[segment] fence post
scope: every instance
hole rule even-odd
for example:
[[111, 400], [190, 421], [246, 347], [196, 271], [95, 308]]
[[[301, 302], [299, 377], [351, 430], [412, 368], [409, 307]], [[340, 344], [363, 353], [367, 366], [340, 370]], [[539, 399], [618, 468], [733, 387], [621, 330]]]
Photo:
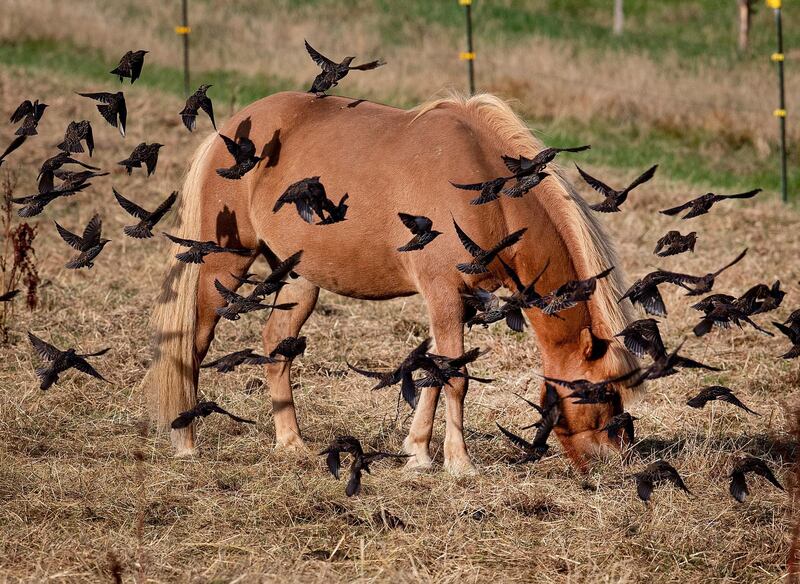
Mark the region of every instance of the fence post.
[[467, 62], [469, 87], [470, 95], [475, 94], [474, 69], [475, 54], [473, 46], [472, 31], [472, 21], [471, 12], [472, 0], [459, 0], [459, 4], [465, 7], [466, 21], [467, 51], [460, 54], [460, 59], [468, 61]]
[[784, 64], [785, 56], [783, 50], [782, 21], [781, 8], [781, 0], [766, 0], [769, 7], [774, 10], [777, 36], [777, 52], [772, 54], [771, 60], [777, 64], [778, 74], [779, 96], [779, 107], [774, 111], [774, 115], [779, 118], [781, 158], [781, 195], [784, 202], [788, 201], [787, 151], [786, 138], [786, 117], [784, 71]]
[[184, 88], [186, 97], [190, 94], [190, 77], [189, 54], [189, 34], [191, 33], [191, 29], [188, 23], [188, 0], [182, 0], [182, 25], [175, 27], [175, 33], [183, 37], [183, 45], [184, 53], [183, 57], [184, 65]]

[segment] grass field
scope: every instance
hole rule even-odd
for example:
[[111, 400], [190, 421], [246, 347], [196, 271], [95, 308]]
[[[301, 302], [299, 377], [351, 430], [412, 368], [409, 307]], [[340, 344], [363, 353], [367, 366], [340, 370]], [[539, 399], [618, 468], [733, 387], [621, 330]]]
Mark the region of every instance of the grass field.
[[[558, 449], [535, 466], [510, 466], [514, 451], [497, 435], [495, 421], [516, 428], [530, 422], [530, 414], [511, 392], [532, 395], [540, 363], [533, 339], [498, 326], [470, 332], [467, 344], [492, 350], [473, 370], [498, 381], [469, 390], [466, 414], [468, 445], [481, 474], [457, 479], [440, 470], [444, 421], [438, 416], [433, 444], [438, 464], [432, 473], [408, 473], [391, 461], [377, 464], [360, 497], [348, 499], [317, 456], [297, 457], [274, 451], [269, 395], [257, 367], [224, 376], [201, 372], [201, 394], [259, 423], [247, 428], [213, 416], [199, 425], [200, 459], [175, 460], [163, 437], [139, 437], [145, 412], [137, 387], [150, 357], [145, 324], [160, 281], [168, 246], [160, 240], [136, 242], [120, 234], [128, 218], [112, 199], [111, 185], [148, 208], [179, 186], [188, 158], [206, 133], [189, 134], [180, 124], [181, 84], [172, 3], [42, 0], [39, 13], [22, 0], [7, 0], [0, 26], [0, 111], [7, 115], [23, 98], [38, 96], [51, 105], [36, 137], [1, 168], [17, 175], [17, 195], [34, 192], [36, 171], [71, 119], [91, 119], [98, 149], [94, 160], [113, 173], [85, 194], [52, 204], [40, 218], [36, 247], [42, 281], [40, 308], [31, 313], [16, 301], [9, 344], [0, 349], [0, 581], [111, 581], [114, 556], [126, 582], [418, 581], [431, 582], [777, 582], [785, 575], [794, 497], [751, 478], [751, 498], [737, 505], [727, 494], [727, 476], [733, 457], [747, 453], [768, 459], [788, 487], [797, 453], [789, 411], [800, 393], [798, 363], [779, 360], [786, 343], [739, 330], [686, 341], [686, 353], [725, 368], [716, 376], [690, 372], [651, 384], [640, 402], [631, 405], [640, 441], [629, 467], [614, 459], [600, 462], [585, 476], [574, 471]], [[632, 278], [658, 267], [702, 273], [719, 267], [748, 245], [748, 258], [720, 279], [715, 290], [739, 293], [758, 281], [782, 280], [789, 294], [777, 317], [800, 305], [797, 212], [775, 202], [773, 70], [761, 62], [769, 47], [769, 15], [763, 7], [756, 15], [753, 55], [735, 55], [733, 10], [727, 32], [706, 11], [726, 2], [687, 2], [673, 12], [642, 7], [661, 3], [629, 2], [631, 34], [620, 41], [607, 34], [611, 14], [603, 2], [476, 2], [481, 31], [479, 84], [513, 99], [547, 143], [592, 142], [586, 166], [615, 184], [630, 180], [650, 162], [662, 163], [658, 175], [628, 202], [623, 213], [604, 218]], [[192, 3], [197, 83], [210, 81], [219, 123], [242, 104], [270, 91], [307, 86], [315, 72], [302, 49], [303, 36], [330, 52], [387, 56], [390, 66], [343, 81], [341, 92], [410, 106], [446, 85], [463, 83], [463, 65], [453, 58], [461, 46], [459, 12], [450, 5], [409, 1], [404, 19], [386, 2], [288, 2]], [[325, 293], [305, 329], [310, 349], [295, 364], [295, 397], [305, 438], [316, 451], [338, 433], [353, 433], [371, 447], [399, 450], [409, 422], [405, 409], [396, 420], [396, 394], [371, 392], [369, 382], [346, 372], [345, 358], [390, 364], [428, 334], [424, 307], [417, 297], [370, 304]], [[655, 212], [708, 189], [768, 188], [760, 199], [721, 207], [690, 225], [700, 233], [697, 254], [658, 261], [650, 254], [656, 238], [678, 223]], [[72, 374], [46, 394], [38, 389], [27, 329], [56, 344], [92, 351], [110, 345], [113, 351], [95, 362], [109, 385]], [[125, 48], [150, 48], [143, 78], [125, 89], [130, 111], [127, 140], [105, 125], [90, 104], [70, 93], [118, 86], [107, 73]], [[73, 230], [81, 227], [98, 211], [112, 240], [92, 271], [66, 271], [67, 246], [57, 237], [52, 219]], [[637, 498], [629, 475], [660, 456], [669, 459], [683, 474], [693, 495], [660, 489], [647, 509]], [[762, 417], [748, 416], [722, 404], [700, 412], [682, 405], [694, 389], [716, 382], [729, 386]], [[260, 343], [260, 319], [221, 323], [210, 356]], [[154, 177], [131, 176], [115, 165], [141, 140], [166, 143]], [[683, 296], [670, 289], [665, 296], [671, 315], [662, 327], [668, 347], [686, 338], [696, 317]], [[707, 100], [711, 109], [695, 110], [680, 103], [681, 98]], [[730, 107], [766, 111], [765, 115], [730, 116]], [[592, 88], [599, 81], [626, 91], [605, 94]], [[796, 75], [787, 80], [793, 100], [800, 93]], [[2, 144], [11, 139], [11, 126], [4, 126]], [[314, 14], [330, 25], [320, 29]]]

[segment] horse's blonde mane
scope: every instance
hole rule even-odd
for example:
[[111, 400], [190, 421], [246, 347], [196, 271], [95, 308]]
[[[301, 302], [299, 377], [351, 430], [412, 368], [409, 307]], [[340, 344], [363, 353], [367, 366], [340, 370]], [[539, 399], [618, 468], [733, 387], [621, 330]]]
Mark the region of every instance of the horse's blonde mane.
[[[616, 267], [607, 279], [598, 281], [597, 290], [588, 304], [597, 336], [610, 339], [633, 319], [633, 312], [627, 301], [621, 304], [616, 301], [626, 291], [625, 276], [612, 241], [586, 203], [568, 182], [560, 168], [551, 163], [548, 168], [556, 180], [544, 182], [534, 191], [569, 249], [579, 278], [590, 277], [611, 266]], [[471, 97], [450, 93], [444, 97], [428, 101], [414, 108], [414, 120], [432, 110], [442, 107], [459, 107], [477, 123], [481, 124], [504, 144], [509, 155], [531, 157], [545, 148], [523, 121], [503, 99], [491, 94], [479, 94]], [[615, 343], [617, 350], [609, 351], [609, 370], [626, 371], [636, 366], [637, 362], [630, 353]]]

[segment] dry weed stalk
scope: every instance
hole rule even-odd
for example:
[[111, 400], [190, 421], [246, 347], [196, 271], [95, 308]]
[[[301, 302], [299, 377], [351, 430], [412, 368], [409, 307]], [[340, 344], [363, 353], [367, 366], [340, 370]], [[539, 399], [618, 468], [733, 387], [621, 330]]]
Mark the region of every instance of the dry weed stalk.
[[[2, 224], [3, 240], [2, 255], [0, 255], [0, 270], [2, 274], [2, 294], [18, 288], [22, 284], [26, 289], [26, 304], [31, 311], [38, 305], [38, 289], [39, 279], [33, 242], [37, 233], [38, 226], [32, 226], [25, 222], [15, 225], [13, 219], [13, 208], [11, 200], [17, 183], [17, 174], [7, 171], [4, 176], [2, 185], [3, 197], [0, 213]], [[12, 302], [5, 302], [0, 317], [0, 337], [3, 343], [8, 343], [8, 322], [13, 306]]]

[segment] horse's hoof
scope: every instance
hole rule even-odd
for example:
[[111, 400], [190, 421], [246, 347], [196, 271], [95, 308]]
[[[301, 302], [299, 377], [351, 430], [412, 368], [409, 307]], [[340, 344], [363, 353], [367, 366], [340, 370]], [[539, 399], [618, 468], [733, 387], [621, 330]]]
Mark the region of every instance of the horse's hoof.
[[428, 456], [422, 456], [418, 454], [410, 457], [407, 461], [404, 467], [404, 470], [410, 472], [425, 472], [430, 470], [433, 465], [432, 459]]
[[305, 456], [310, 455], [312, 451], [299, 436], [293, 436], [292, 438], [282, 441], [277, 441], [275, 445], [275, 451], [294, 455]]
[[477, 467], [467, 458], [463, 459], [455, 460], [445, 460], [445, 468], [448, 473], [455, 477], [475, 476], [479, 474]]

